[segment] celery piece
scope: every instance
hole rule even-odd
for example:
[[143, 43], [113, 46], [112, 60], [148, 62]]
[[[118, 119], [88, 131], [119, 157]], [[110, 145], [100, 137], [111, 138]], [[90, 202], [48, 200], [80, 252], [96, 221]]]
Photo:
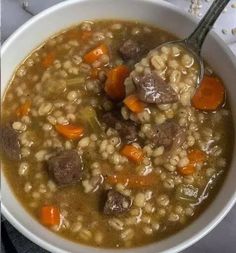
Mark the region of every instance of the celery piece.
[[79, 119], [87, 125], [90, 129], [94, 133], [99, 136], [103, 136], [104, 134], [104, 132], [98, 119], [97, 116], [96, 112], [92, 106], [86, 106], [80, 110]]
[[198, 196], [198, 188], [195, 187], [191, 185], [179, 185], [176, 190], [176, 195], [175, 195], [178, 200], [182, 200], [190, 202], [195, 202], [197, 200]]

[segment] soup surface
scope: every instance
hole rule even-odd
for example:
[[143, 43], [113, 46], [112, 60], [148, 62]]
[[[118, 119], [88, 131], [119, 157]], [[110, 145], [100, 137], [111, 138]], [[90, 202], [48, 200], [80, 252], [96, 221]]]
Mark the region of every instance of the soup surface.
[[203, 80], [197, 90], [196, 85], [198, 66], [192, 57], [181, 47], [165, 46], [152, 50], [165, 41], [173, 40], [174, 36], [155, 27], [135, 22], [105, 20], [92, 22], [87, 21], [60, 33], [44, 43], [24, 60], [15, 73], [7, 89], [2, 106], [1, 145], [4, 171], [14, 192], [22, 204], [40, 223], [59, 234], [71, 240], [99, 247], [134, 247], [157, 241], [185, 227], [192, 221], [207, 207], [222, 182], [231, 158], [233, 126], [224, 85], [208, 66]]

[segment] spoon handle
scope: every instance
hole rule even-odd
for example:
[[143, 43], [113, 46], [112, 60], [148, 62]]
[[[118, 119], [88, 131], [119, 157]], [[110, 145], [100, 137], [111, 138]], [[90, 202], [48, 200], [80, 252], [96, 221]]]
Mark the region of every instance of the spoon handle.
[[194, 49], [194, 51], [200, 55], [201, 48], [206, 36], [218, 17], [224, 9], [230, 0], [215, 0], [209, 9], [196, 28], [193, 32], [185, 41], [188, 45]]

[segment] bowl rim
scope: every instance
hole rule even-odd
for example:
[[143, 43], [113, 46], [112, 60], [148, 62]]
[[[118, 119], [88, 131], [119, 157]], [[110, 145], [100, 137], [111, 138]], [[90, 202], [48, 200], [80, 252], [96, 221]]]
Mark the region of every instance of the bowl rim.
[[[236, 190], [231, 196], [226, 205], [222, 209], [207, 225], [207, 226], [197, 232], [194, 233], [192, 237], [169, 249], [162, 251], [162, 253], [172, 253], [181, 251], [189, 247], [198, 241], [206, 235], [216, 227], [224, 218], [232, 208], [236, 202]], [[27, 28], [37, 22], [42, 18], [47, 15], [52, 14], [58, 10], [70, 5], [77, 3], [88, 2], [92, 0], [67, 0], [69, 1], [62, 2], [48, 8], [31, 18], [17, 29], [14, 33], [12, 33], [9, 37], [3, 44], [1, 50], [1, 56], [8, 50], [8, 48], [23, 31], [27, 30]], [[20, 221], [15, 218], [7, 208], [1, 200], [1, 207], [2, 213], [7, 220], [20, 232], [30, 240], [41, 247], [53, 252], [60, 253], [66, 253], [66, 250], [60, 249], [56, 246], [43, 240], [41, 237], [35, 234], [26, 227], [22, 225]], [[134, 0], [140, 2], [147, 2], [166, 7], [179, 14], [185, 15], [186, 19], [196, 22], [195, 23], [199, 20], [192, 16], [182, 9], [181, 9], [173, 4], [162, 0]], [[211, 31], [212, 36], [223, 48], [225, 53], [231, 60], [235, 69], [236, 69], [236, 58], [233, 53], [223, 40], [213, 31]], [[129, 253], [133, 250], [138, 250], [140, 248], [144, 249], [147, 245], [145, 245], [138, 248], [124, 249], [111, 249], [101, 248], [102, 251], [109, 253], [114, 251], [118, 252], [119, 251], [123, 253]], [[95, 250], [96, 248], [86, 245], [89, 250]], [[1, 96], [5, 94], [5, 87], [4, 90]], [[78, 243], [78, 247], [84, 245]], [[10, 193], [14, 195], [13, 191]]]

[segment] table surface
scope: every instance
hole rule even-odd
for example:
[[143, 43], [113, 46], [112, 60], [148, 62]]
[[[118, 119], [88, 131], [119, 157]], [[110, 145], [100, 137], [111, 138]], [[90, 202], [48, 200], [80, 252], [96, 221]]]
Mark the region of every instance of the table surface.
[[[183, 253], [221, 253], [225, 251], [227, 253], [236, 253], [236, 206], [234, 206], [230, 213], [226, 217], [213, 231], [194, 245], [182, 252]], [[1, 12], [2, 16], [1, 39], [2, 43], [6, 39], [21, 25], [31, 18], [31, 15], [22, 9], [20, 3], [24, 2], [24, 0], [2, 0]], [[236, 33], [234, 36], [231, 30], [236, 29], [236, 0], [232, 0], [229, 4], [226, 9], [217, 22], [215, 26], [215, 31], [222, 37], [236, 56]], [[8, 223], [5, 228], [13, 240], [17, 241], [17, 237], [19, 242], [14, 242], [20, 247], [17, 247], [19, 253], [31, 252], [40, 253], [46, 253], [46, 251], [40, 249], [35, 245], [16, 232]], [[29, 4], [28, 8], [32, 14], [36, 14], [48, 7], [62, 1], [63, 0], [28, 0]], [[188, 11], [191, 3], [194, 0], [170, 0], [168, 1]], [[211, 0], [199, 0], [202, 7], [199, 13], [199, 17], [204, 13], [211, 3]]]

